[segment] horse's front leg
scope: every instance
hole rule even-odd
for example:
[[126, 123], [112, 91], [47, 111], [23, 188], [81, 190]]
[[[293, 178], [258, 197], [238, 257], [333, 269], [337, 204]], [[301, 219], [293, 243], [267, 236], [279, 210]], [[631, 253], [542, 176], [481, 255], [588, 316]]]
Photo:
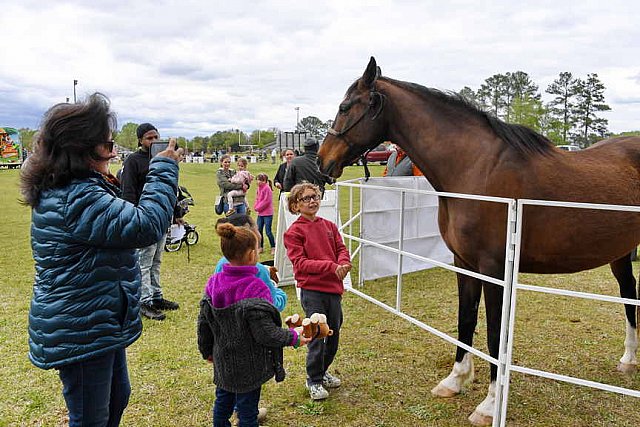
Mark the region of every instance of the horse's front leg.
[[[477, 279], [461, 274], [457, 274], [459, 298], [458, 319], [458, 340], [470, 346], [473, 344], [473, 336], [477, 324], [478, 310], [481, 294], [481, 282]], [[432, 390], [432, 394], [439, 397], [451, 397], [459, 394], [466, 385], [473, 381], [474, 377], [474, 369], [472, 355], [462, 348], [458, 347], [456, 353], [456, 359], [451, 373], [436, 386]], [[460, 266], [457, 258], [455, 265]]]
[[[500, 286], [489, 283], [484, 283], [484, 293], [487, 316], [487, 340], [489, 352], [493, 358], [498, 359], [500, 340], [502, 313], [503, 295], [504, 289]], [[490, 380], [491, 380], [486, 398], [475, 408], [474, 412], [470, 415], [469, 419], [472, 424], [478, 426], [488, 426], [492, 424], [495, 405], [495, 400], [497, 369], [496, 365], [490, 364]]]
[[[638, 346], [637, 325], [637, 307], [633, 305], [625, 305], [626, 325], [625, 350], [617, 367], [618, 370], [625, 373], [632, 373], [636, 371], [637, 365], [637, 360], [636, 355]], [[631, 299], [637, 298], [631, 260], [631, 254], [626, 256], [615, 261], [610, 264], [611, 269], [619, 284], [620, 292], [621, 297]]]

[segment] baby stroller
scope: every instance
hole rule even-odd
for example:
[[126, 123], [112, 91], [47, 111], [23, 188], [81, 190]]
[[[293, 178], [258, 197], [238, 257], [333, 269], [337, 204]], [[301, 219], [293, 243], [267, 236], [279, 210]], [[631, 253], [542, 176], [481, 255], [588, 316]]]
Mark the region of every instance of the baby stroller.
[[[185, 222], [181, 225], [174, 222], [168, 232], [164, 247], [165, 251], [170, 252], [175, 252], [181, 249], [183, 242], [188, 246], [197, 244], [200, 236], [196, 230], [196, 226]], [[195, 203], [192, 196], [184, 186], [179, 186], [178, 189], [177, 202], [174, 211], [174, 218], [183, 218], [189, 212], [189, 206], [193, 206]]]

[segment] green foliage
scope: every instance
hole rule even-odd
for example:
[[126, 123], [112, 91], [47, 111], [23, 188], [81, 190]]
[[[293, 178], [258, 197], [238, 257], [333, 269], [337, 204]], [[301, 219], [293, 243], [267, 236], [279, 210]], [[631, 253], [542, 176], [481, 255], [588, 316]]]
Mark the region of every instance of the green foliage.
[[26, 149], [30, 151], [33, 149], [33, 145], [35, 141], [33, 140], [35, 135], [37, 131], [27, 128], [21, 128], [20, 130], [19, 128], [20, 135], [20, 139], [23, 145]]
[[250, 143], [260, 148], [275, 141], [276, 137], [276, 132], [273, 130], [254, 130], [250, 136]]
[[596, 74], [589, 74], [585, 81], [575, 77], [569, 72], [562, 72], [557, 79], [548, 86], [545, 92], [555, 96], [546, 106], [541, 101], [541, 96], [538, 91], [538, 87], [524, 71], [502, 74], [495, 74], [485, 80], [476, 93], [470, 87], [464, 87], [459, 94], [482, 109], [508, 122], [522, 124], [544, 134], [553, 141], [559, 144], [565, 144], [572, 141], [584, 147], [588, 146], [597, 140], [607, 136], [607, 120], [598, 116], [599, 112], [611, 110], [604, 100], [604, 86], [599, 80]]
[[575, 140], [581, 147], [586, 147], [603, 138], [607, 135], [607, 128], [608, 120], [597, 116], [597, 113], [612, 109], [605, 102], [604, 93], [605, 87], [596, 74], [592, 73], [587, 75], [586, 80], [578, 79], [576, 83], [576, 102], [573, 107], [572, 111], [575, 116], [575, 128], [573, 134]]
[[117, 144], [122, 147], [126, 148], [133, 151], [137, 149], [138, 145], [138, 141], [136, 131], [138, 124], [131, 122], [129, 122], [122, 126], [121, 131], [117, 133], [114, 138]]
[[495, 117], [502, 117], [505, 105], [505, 96], [507, 85], [508, 85], [506, 76], [501, 74], [496, 74], [486, 79], [477, 92], [477, 97], [484, 110], [491, 112]]
[[511, 122], [524, 125], [538, 132], [543, 132], [543, 118], [545, 115], [545, 108], [539, 98], [530, 96], [528, 93], [523, 96], [518, 96], [512, 101], [511, 110]]
[[630, 131], [622, 132], [618, 134], [613, 134], [610, 136], [614, 137], [631, 136], [640, 136], [640, 130], [636, 130], [638, 131]]
[[466, 86], [465, 85], [458, 93], [458, 94], [472, 104], [478, 107], [482, 107], [482, 106], [478, 98], [478, 96], [470, 87]]
[[297, 127], [297, 132], [309, 132], [313, 137], [318, 138], [322, 138], [327, 132], [328, 127], [327, 123], [323, 122], [318, 118], [314, 116], [309, 116], [302, 119], [299, 123]]
[[576, 94], [576, 81], [570, 72], [561, 72], [558, 78], [549, 85], [546, 90], [547, 94], [555, 95], [554, 99], [549, 102], [548, 107], [550, 115], [550, 120], [557, 123], [552, 126], [560, 132], [560, 138], [557, 142], [561, 144], [567, 144], [569, 133], [575, 123], [575, 119], [572, 113], [574, 106], [574, 98]]

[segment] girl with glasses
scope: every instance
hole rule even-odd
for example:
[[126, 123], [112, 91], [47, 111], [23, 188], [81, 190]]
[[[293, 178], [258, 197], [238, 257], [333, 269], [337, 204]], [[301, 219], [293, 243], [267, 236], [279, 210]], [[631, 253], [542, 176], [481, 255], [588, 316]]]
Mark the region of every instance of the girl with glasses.
[[313, 400], [326, 399], [329, 395], [327, 388], [335, 388], [340, 386], [341, 380], [327, 372], [337, 353], [341, 326], [343, 319], [341, 301], [344, 290], [343, 280], [351, 269], [350, 256], [342, 240], [336, 224], [317, 215], [320, 205], [320, 188], [315, 184], [303, 183], [294, 186], [291, 190], [288, 203], [290, 212], [301, 215], [284, 234], [284, 244], [293, 266], [294, 276], [301, 291], [301, 303], [307, 317], [315, 313], [321, 313], [326, 315], [329, 328], [334, 330], [333, 335], [322, 339], [316, 339], [309, 343], [306, 361], [307, 380], [306, 385]]

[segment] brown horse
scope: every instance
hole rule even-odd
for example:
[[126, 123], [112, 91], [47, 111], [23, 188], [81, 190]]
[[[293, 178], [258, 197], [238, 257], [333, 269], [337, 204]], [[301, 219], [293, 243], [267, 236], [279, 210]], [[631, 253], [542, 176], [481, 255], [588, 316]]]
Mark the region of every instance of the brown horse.
[[[361, 154], [383, 141], [390, 140], [402, 147], [437, 191], [513, 198], [630, 205], [640, 205], [640, 137], [617, 138], [601, 142], [583, 151], [568, 152], [557, 149], [547, 138], [523, 126], [505, 123], [473, 106], [459, 96], [380, 76], [375, 59], [371, 59], [363, 75], [348, 89], [335, 120], [319, 151], [319, 165], [322, 172], [336, 177]], [[535, 273], [569, 273], [594, 268], [608, 263], [618, 281], [622, 298], [637, 299], [630, 254], [640, 241], [640, 217], [637, 213], [526, 206], [524, 216], [520, 271]], [[493, 203], [442, 197], [439, 206], [439, 225], [442, 237], [453, 254], [456, 266], [501, 279], [504, 273], [507, 212], [505, 206]], [[497, 359], [499, 348], [503, 287], [458, 273], [459, 302], [458, 339], [471, 347], [482, 291], [485, 295], [489, 353]], [[435, 395], [446, 397], [458, 394], [473, 377], [471, 354], [458, 346], [453, 371], [432, 390]], [[623, 371], [635, 370], [638, 341], [636, 331], [636, 306], [625, 305], [627, 328], [624, 353], [617, 367]], [[496, 366], [491, 365], [491, 383], [487, 397], [470, 417], [471, 423], [483, 425], [491, 424], [495, 398]]]

